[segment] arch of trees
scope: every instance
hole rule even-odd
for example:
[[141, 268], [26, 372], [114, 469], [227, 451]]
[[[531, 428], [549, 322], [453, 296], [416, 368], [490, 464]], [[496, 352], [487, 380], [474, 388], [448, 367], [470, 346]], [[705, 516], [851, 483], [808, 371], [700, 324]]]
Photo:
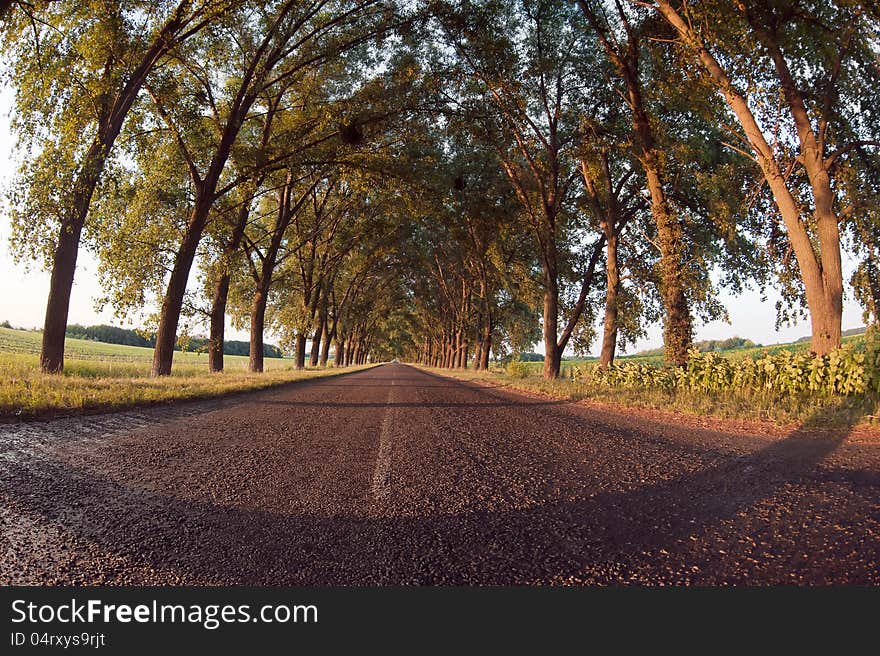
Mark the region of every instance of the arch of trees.
[[[183, 333], [206, 330], [211, 371], [222, 371], [225, 325], [250, 329], [250, 370], [263, 371], [263, 333], [278, 335], [299, 366], [346, 365], [396, 357], [438, 366], [488, 368], [490, 358], [544, 341], [544, 376], [557, 377], [564, 350], [584, 350], [599, 339], [603, 367], [654, 322], [663, 321], [667, 361], [685, 364], [696, 322], [724, 316], [717, 290], [776, 285], [783, 291], [780, 319], [810, 314], [813, 352], [824, 354], [840, 345], [843, 296], [847, 281], [873, 321], [880, 301], [880, 112], [880, 12], [875, 3], [846, 0], [711, 0], [701, 3], [620, 0], [468, 0], [413, 3], [390, 0], [109, 0], [99, 3], [33, 0], [1, 3], [3, 75], [16, 91], [13, 121], [23, 165], [7, 190], [16, 253], [42, 261], [52, 274], [40, 357], [43, 372], [62, 372], [69, 300], [81, 247], [97, 255], [106, 303], [123, 317], [147, 313], [156, 332], [153, 375], [171, 374], [175, 346]], [[857, 261], [852, 280], [844, 281], [843, 257]]]

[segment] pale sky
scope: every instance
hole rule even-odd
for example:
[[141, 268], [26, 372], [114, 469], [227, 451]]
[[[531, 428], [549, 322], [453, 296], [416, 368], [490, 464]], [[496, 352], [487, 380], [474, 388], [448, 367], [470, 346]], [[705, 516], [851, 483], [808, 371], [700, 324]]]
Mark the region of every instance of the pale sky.
[[[10, 228], [8, 216], [4, 207], [0, 205], [0, 317], [0, 321], [8, 320], [12, 325], [29, 328], [42, 327], [50, 276], [34, 265], [29, 272], [13, 262], [9, 245]], [[779, 296], [771, 291], [766, 301], [761, 301], [757, 292], [748, 292], [738, 297], [723, 292], [719, 298], [727, 307], [732, 323], [716, 322], [696, 326], [696, 339], [724, 339], [736, 335], [763, 344], [791, 341], [809, 334], [811, 330], [807, 321], [775, 331], [775, 303]], [[118, 324], [110, 311], [96, 312], [93, 300], [101, 294], [96, 274], [97, 264], [88, 252], [80, 251], [68, 322], [87, 325], [99, 323]], [[0, 88], [0, 188], [5, 189], [15, 169], [14, 142], [9, 130], [9, 114], [12, 102], [12, 94], [9, 89]], [[847, 329], [863, 325], [861, 308], [850, 298], [845, 301], [843, 327]], [[630, 352], [662, 346], [662, 327], [657, 325], [651, 327], [647, 338], [640, 341]], [[247, 332], [233, 331], [227, 326], [227, 339], [247, 339]], [[844, 252], [844, 267], [848, 278], [856, 263]], [[593, 351], [597, 355], [600, 345], [595, 344]]]

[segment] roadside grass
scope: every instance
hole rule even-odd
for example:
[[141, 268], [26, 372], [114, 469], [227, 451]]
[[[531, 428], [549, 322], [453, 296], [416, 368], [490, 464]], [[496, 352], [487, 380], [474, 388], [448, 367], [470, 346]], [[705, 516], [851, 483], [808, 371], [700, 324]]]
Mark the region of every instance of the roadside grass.
[[152, 349], [139, 347], [92, 342], [88, 340], [67, 339], [65, 347], [65, 372], [61, 375], [45, 375], [38, 370], [41, 333], [0, 328], [0, 421], [5, 421], [100, 409], [113, 409], [181, 400], [208, 398], [233, 392], [266, 388], [300, 380], [334, 375], [364, 367], [339, 369], [333, 367], [296, 370], [292, 359], [265, 358], [265, 373], [255, 374], [247, 371], [248, 358], [243, 356], [225, 356], [225, 372], [209, 373], [206, 354], [175, 352], [172, 376], [151, 379]]
[[771, 391], [735, 390], [716, 392], [703, 392], [681, 389], [615, 388], [564, 379], [548, 380], [532, 372], [523, 377], [511, 377], [503, 369], [493, 368], [488, 372], [480, 371], [439, 369], [422, 367], [436, 373], [465, 380], [488, 382], [501, 387], [540, 393], [554, 398], [577, 401], [589, 400], [612, 406], [678, 412], [696, 416], [764, 422], [785, 426], [796, 424], [811, 428], [837, 428], [877, 422], [880, 414], [880, 398], [872, 394], [846, 396], [815, 394], [785, 394]]

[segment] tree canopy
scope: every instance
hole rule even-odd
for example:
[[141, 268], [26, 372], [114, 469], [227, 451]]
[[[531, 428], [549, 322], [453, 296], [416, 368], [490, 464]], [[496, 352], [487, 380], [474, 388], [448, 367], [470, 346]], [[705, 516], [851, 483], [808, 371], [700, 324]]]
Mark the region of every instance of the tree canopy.
[[[655, 323], [663, 323], [666, 360], [683, 366], [700, 322], [727, 316], [717, 291], [775, 286], [783, 292], [779, 321], [810, 315], [813, 351], [823, 355], [840, 345], [843, 295], [851, 293], [875, 322], [880, 300], [880, 15], [874, 3], [845, 0], [710, 1], [701, 3], [611, 0], [440, 0], [426, 4], [389, 0], [213, 0], [76, 2], [35, 0], [0, 4], [4, 80], [15, 89], [14, 129], [23, 166], [7, 189], [17, 256], [41, 262], [52, 274], [40, 362], [47, 373], [61, 371], [69, 301], [79, 248], [93, 250], [99, 261], [104, 303], [155, 336], [153, 375], [168, 375], [180, 336], [203, 334], [211, 370], [222, 371], [226, 325], [249, 330], [250, 369], [262, 372], [266, 332], [277, 337], [299, 366], [344, 365], [394, 357], [438, 366], [479, 368], [543, 342], [545, 377], [558, 377], [563, 353], [584, 353], [599, 345], [603, 368]], [[854, 275], [845, 281], [842, 261], [855, 259]]]

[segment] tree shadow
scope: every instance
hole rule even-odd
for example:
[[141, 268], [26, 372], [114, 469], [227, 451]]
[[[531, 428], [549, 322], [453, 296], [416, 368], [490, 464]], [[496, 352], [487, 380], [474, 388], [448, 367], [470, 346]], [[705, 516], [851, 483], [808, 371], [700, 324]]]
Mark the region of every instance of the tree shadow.
[[[841, 445], [851, 431], [849, 427], [834, 431], [798, 430], [750, 455], [726, 454], [717, 465], [622, 491], [583, 493], [578, 498], [553, 500], [525, 508], [411, 516], [378, 513], [361, 516], [280, 514], [182, 498], [182, 491], [153, 492], [31, 453], [0, 465], [0, 489], [8, 511], [35, 517], [41, 525], [61, 527], [64, 532], [111, 555], [117, 569], [121, 558], [132, 573], [141, 568], [177, 573], [181, 582], [256, 585], [493, 584], [578, 581], [621, 582], [631, 573], [675, 580], [694, 560], [693, 549], [713, 527], [739, 516], [793, 484], [809, 482], [819, 463]], [[839, 571], [830, 573], [834, 580], [878, 583], [876, 564], [880, 545], [870, 540], [864, 544], [863, 563], [841, 546]], [[783, 539], [774, 547], [775, 569], [765, 575], [777, 582], [798, 566], [793, 559], [812, 545], [793, 545]], [[115, 572], [85, 553], [77, 556], [73, 571], [60, 575], [74, 581], [80, 574], [93, 582], [114, 581]], [[867, 485], [880, 521], [876, 472], [832, 471], [846, 485]], [[703, 572], [707, 581], [750, 581], [721, 559], [718, 572]], [[794, 515], [767, 529], [784, 532], [798, 521], [809, 521], [794, 509]], [[17, 573], [0, 569], [4, 584], [16, 583]], [[835, 558], [833, 542], [828, 544], [824, 556]], [[848, 508], [838, 508], [844, 522]], [[806, 576], [822, 578], [814, 571]]]
[[272, 400], [259, 400], [260, 405], [274, 405], [296, 407], [343, 408], [368, 408], [372, 407], [383, 408], [409, 407], [416, 408], [478, 408], [501, 407], [520, 407], [527, 408], [533, 406], [559, 406], [572, 404], [572, 400], [524, 401], [515, 400], [507, 401], [465, 402], [425, 402], [421, 401], [405, 402], [333, 402], [321, 400], [316, 401]]

